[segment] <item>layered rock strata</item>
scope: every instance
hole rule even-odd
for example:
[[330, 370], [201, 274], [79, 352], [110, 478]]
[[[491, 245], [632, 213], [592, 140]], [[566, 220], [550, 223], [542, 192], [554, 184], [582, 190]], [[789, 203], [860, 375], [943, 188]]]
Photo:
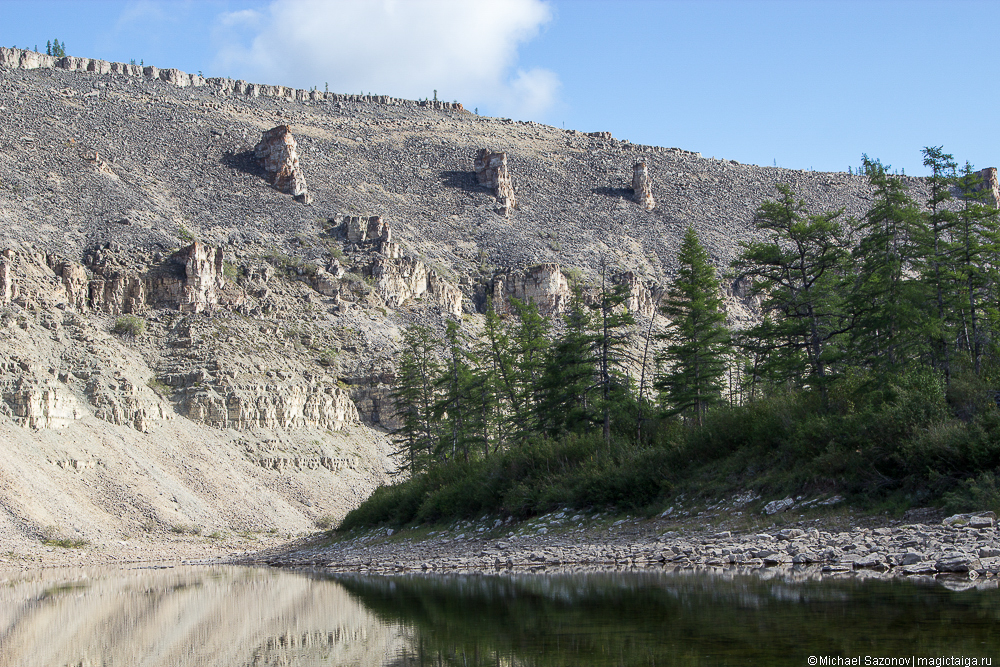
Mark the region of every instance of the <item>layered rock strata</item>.
[[291, 195], [304, 203], [312, 203], [299, 161], [297, 145], [288, 125], [280, 125], [263, 133], [262, 137], [254, 149], [254, 154], [260, 165], [264, 170], [273, 186], [280, 191]]
[[492, 282], [492, 299], [494, 309], [499, 313], [512, 313], [513, 309], [508, 298], [513, 297], [521, 301], [531, 301], [537, 305], [539, 313], [546, 316], [558, 315], [564, 312], [571, 296], [568, 280], [562, 272], [558, 264], [552, 263], [545, 263], [519, 271], [505, 272], [494, 276]]
[[632, 188], [634, 193], [634, 200], [646, 210], [651, 212], [655, 207], [655, 200], [652, 193], [652, 185], [645, 162], [636, 162], [633, 168]]
[[454, 317], [459, 318], [463, 311], [462, 293], [458, 288], [429, 268], [420, 260], [409, 257], [399, 257], [397, 252], [396, 257], [391, 254], [378, 254], [365, 272], [371, 279], [374, 289], [385, 302], [394, 308], [398, 308], [409, 301], [420, 299], [433, 304]]
[[493, 152], [485, 148], [478, 151], [474, 161], [474, 170], [479, 184], [491, 189], [499, 201], [501, 213], [506, 216], [516, 207], [517, 203], [507, 163], [507, 154], [503, 152]]

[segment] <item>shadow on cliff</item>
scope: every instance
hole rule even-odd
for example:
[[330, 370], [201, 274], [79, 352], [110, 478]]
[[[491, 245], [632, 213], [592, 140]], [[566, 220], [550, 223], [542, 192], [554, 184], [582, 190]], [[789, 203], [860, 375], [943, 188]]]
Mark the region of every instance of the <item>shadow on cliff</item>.
[[267, 180], [267, 174], [256, 158], [254, 150], [249, 150], [237, 153], [227, 152], [222, 155], [221, 162], [224, 166]]
[[467, 192], [480, 192], [488, 190], [479, 184], [475, 172], [459, 171], [441, 171], [440, 176], [442, 183], [445, 187], [460, 189]]

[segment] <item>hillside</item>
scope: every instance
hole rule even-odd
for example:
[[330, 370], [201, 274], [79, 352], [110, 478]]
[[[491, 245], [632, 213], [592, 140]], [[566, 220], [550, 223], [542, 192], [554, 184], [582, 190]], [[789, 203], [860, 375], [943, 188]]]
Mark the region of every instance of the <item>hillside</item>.
[[[676, 269], [675, 253], [686, 226], [695, 226], [718, 267], [725, 268], [751, 233], [753, 213], [780, 182], [790, 185], [815, 211], [838, 208], [860, 216], [870, 197], [862, 177], [744, 165], [674, 148], [639, 146], [612, 137], [476, 115], [458, 105], [300, 91], [77, 58], [55, 59], [10, 49], [0, 49], [0, 249], [0, 327], [0, 438], [0, 545], [23, 549], [48, 535], [79, 537], [98, 545], [145, 536], [165, 539], [192, 528], [224, 534], [303, 531], [343, 516], [395, 469], [385, 429], [393, 421], [386, 395], [401, 330], [413, 320], [439, 325], [449, 315], [477, 328], [486, 294], [537, 298], [548, 313], [558, 312], [567, 294], [566, 273], [594, 278], [603, 257], [631, 286], [635, 309], [648, 317], [655, 296]], [[271, 186], [252, 155], [263, 131], [286, 123], [292, 128], [312, 203], [303, 203]], [[506, 152], [518, 206], [504, 216], [493, 193], [477, 183], [472, 161], [481, 148]], [[632, 199], [633, 164], [646, 163], [656, 204], [650, 212]], [[365, 219], [378, 215], [386, 237], [373, 244], [364, 233]], [[731, 320], [748, 317], [733, 297]], [[921, 180], [908, 179], [916, 197], [923, 193]]]

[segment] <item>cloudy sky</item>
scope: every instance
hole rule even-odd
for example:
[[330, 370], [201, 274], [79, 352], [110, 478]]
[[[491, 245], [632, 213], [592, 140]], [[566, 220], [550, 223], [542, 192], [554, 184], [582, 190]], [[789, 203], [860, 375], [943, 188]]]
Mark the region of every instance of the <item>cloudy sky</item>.
[[124, 1], [78, 0], [63, 2], [0, 0], [0, 45], [44, 49], [51, 37], [66, 43], [69, 54], [125, 62], [132, 61], [264, 83], [405, 97], [456, 100], [481, 114], [525, 119], [586, 131], [605, 130], [636, 143], [678, 147], [740, 162], [840, 172], [860, 163], [862, 152], [913, 175], [924, 174], [919, 149], [935, 144], [978, 167], [1000, 166], [999, 94], [996, 86], [1000, 3], [994, 0], [643, 0], [639, 1], [541, 0], [324, 0], [218, 1], [152, 0]]

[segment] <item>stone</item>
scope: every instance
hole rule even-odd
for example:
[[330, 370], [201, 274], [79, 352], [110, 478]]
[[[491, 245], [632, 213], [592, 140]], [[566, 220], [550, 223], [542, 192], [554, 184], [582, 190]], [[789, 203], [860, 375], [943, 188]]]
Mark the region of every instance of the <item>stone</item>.
[[249, 430], [254, 428], [281, 429], [312, 427], [334, 430], [340, 430], [360, 420], [356, 407], [346, 391], [336, 386], [289, 381], [281, 384], [252, 381], [235, 383], [228, 380], [214, 380], [210, 378], [200, 389], [186, 394], [180, 402], [179, 409], [187, 418], [217, 427]]
[[338, 295], [340, 290], [339, 286], [340, 284], [336, 276], [323, 269], [319, 269], [310, 280], [315, 290], [325, 296], [332, 297]]
[[378, 249], [384, 252], [384, 247], [392, 242], [392, 233], [389, 226], [381, 216], [364, 217], [350, 216], [344, 216], [338, 219], [338, 224], [343, 227], [345, 235], [349, 242], [360, 244], [377, 244]]
[[960, 554], [953, 556], [949, 556], [938, 560], [934, 563], [938, 572], [951, 572], [955, 573], [968, 572], [971, 570], [976, 570], [981, 568], [981, 564], [978, 558], [965, 554]]
[[981, 184], [975, 191], [984, 191], [987, 193], [986, 202], [994, 207], [1000, 207], [1000, 181], [998, 181], [998, 172], [996, 167], [989, 167], [976, 172], [981, 179]]
[[935, 562], [931, 561], [922, 561], [917, 563], [903, 566], [903, 572], [908, 575], [932, 575], [938, 572]]
[[788, 541], [801, 537], [805, 535], [805, 531], [800, 529], [791, 528], [780, 530], [777, 534], [778, 539]]
[[625, 305], [629, 312], [638, 314], [644, 317], [651, 317], [655, 311], [658, 303], [657, 297], [642, 281], [634, 272], [628, 271], [616, 277], [615, 283], [626, 285], [628, 290]]
[[492, 300], [495, 310], [502, 314], [509, 314], [514, 311], [508, 298], [512, 296], [521, 301], [531, 301], [537, 305], [539, 313], [546, 316], [557, 315], [564, 312], [569, 302], [571, 295], [568, 281], [558, 265], [554, 263], [546, 263], [531, 267], [523, 271], [494, 275], [492, 283]]
[[990, 528], [994, 528], [994, 519], [988, 516], [973, 516], [969, 518], [968, 527], [977, 529]]
[[780, 500], [776, 500], [766, 504], [764, 508], [765, 513], [769, 515], [777, 514], [786, 510], [793, 506], [795, 502], [791, 497]]
[[255, 147], [254, 152], [256, 158], [267, 174], [273, 186], [280, 191], [298, 197], [307, 195], [307, 187], [297, 153], [297, 145], [288, 125], [280, 125], [263, 133], [261, 140]]
[[396, 258], [384, 255], [376, 255], [372, 263], [365, 273], [372, 278], [374, 289], [385, 302], [397, 308], [407, 301], [421, 298], [426, 294], [430, 301], [455, 317], [462, 317], [462, 293], [457, 287], [442, 278], [434, 271], [426, 267], [422, 261], [411, 258]]
[[638, 162], [634, 164], [633, 170], [632, 187], [634, 194], [634, 200], [642, 206], [646, 211], [652, 211], [655, 207], [655, 201], [652, 193], [651, 180], [648, 174], [647, 166], [645, 162]]
[[503, 152], [493, 152], [486, 148], [478, 150], [474, 163], [474, 170], [479, 184], [491, 189], [499, 201], [502, 213], [506, 216], [515, 208], [517, 204], [507, 162], [507, 154]]
[[919, 563], [924, 562], [924, 555], [916, 552], [906, 552], [902, 557], [900, 564], [904, 566], [913, 565]]

